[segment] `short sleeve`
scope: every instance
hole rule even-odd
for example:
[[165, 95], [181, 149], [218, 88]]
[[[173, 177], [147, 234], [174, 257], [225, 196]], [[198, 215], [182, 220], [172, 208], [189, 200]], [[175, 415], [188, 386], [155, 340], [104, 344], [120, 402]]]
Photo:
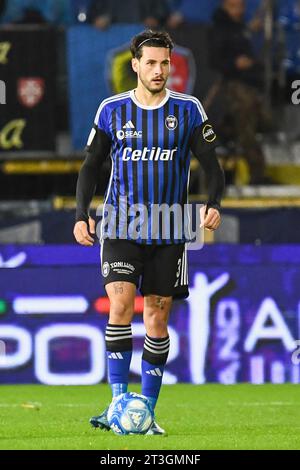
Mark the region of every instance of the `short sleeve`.
[[193, 98], [192, 117], [193, 122], [192, 127], [190, 142], [191, 149], [194, 155], [198, 157], [202, 154], [214, 148], [218, 145], [217, 137], [214, 130], [213, 126], [209, 120], [207, 115], [203, 107], [200, 102], [197, 98]]
[[106, 101], [103, 101], [100, 105], [98, 109], [96, 114], [94, 123], [96, 127], [104, 132], [110, 137], [110, 121], [109, 123], [110, 115], [109, 110]]
[[207, 114], [206, 113], [202, 105], [199, 100], [195, 97], [192, 97], [192, 130], [200, 126], [206, 121], [208, 120]]

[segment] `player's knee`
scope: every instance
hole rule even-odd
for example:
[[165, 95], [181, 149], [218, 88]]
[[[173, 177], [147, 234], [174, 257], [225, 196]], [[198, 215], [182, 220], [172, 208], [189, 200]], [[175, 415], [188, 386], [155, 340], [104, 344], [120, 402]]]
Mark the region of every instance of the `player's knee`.
[[168, 328], [167, 330], [168, 322], [168, 315], [164, 314], [163, 315], [160, 311], [154, 310], [148, 310], [146, 314], [144, 316], [144, 320], [146, 329], [149, 336], [158, 338], [161, 337], [166, 337], [168, 333]]
[[111, 303], [110, 310], [109, 319], [109, 323], [118, 325], [119, 324], [129, 324], [131, 321], [133, 314], [133, 307], [124, 302], [120, 301], [116, 303]]

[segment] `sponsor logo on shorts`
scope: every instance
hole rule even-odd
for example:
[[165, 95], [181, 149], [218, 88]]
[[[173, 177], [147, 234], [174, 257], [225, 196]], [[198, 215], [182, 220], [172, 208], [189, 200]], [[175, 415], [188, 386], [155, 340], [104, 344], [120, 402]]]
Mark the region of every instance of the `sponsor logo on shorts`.
[[113, 271], [119, 274], [125, 274], [129, 275], [133, 273], [135, 271], [135, 267], [129, 263], [123, 262], [113, 262], [115, 263], [110, 263], [110, 267], [112, 270]]
[[109, 274], [110, 270], [110, 266], [108, 262], [105, 262], [102, 267], [102, 273], [104, 277], [107, 277]]

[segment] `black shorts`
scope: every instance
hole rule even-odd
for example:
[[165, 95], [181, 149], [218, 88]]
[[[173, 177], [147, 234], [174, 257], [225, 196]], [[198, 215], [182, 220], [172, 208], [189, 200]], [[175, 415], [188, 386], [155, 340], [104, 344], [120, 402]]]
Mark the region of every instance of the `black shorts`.
[[131, 282], [137, 286], [143, 296], [148, 295], [172, 296], [175, 299], [182, 299], [188, 297], [189, 293], [188, 288], [188, 280], [187, 257], [186, 248], [185, 244], [159, 245], [150, 245], [140, 244], [133, 241], [121, 239], [104, 239], [101, 245], [101, 264], [104, 286], [112, 282], [121, 281]]

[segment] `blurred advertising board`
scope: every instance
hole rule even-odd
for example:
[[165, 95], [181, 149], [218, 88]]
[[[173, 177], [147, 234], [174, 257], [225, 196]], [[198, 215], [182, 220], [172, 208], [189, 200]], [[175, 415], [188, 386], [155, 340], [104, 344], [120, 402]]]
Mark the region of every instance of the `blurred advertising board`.
[[1, 105], [0, 122], [0, 156], [2, 152], [33, 151], [53, 151], [55, 147], [55, 129], [54, 124], [55, 94], [56, 52], [55, 48], [56, 38], [54, 30], [46, 27], [26, 26], [15, 26], [13, 27], [0, 29], [0, 78], [6, 89], [5, 104]]
[[[190, 295], [186, 300], [174, 302], [170, 319], [171, 349], [164, 379], [165, 383], [190, 382], [196, 384], [210, 382], [233, 384], [238, 382], [263, 383], [300, 383], [298, 340], [300, 324], [300, 245], [286, 245], [265, 247], [217, 245], [205, 247], [199, 251], [189, 251], [189, 271]], [[99, 247], [87, 248], [68, 245], [38, 246], [0, 246], [0, 342], [0, 383], [39, 383], [57, 385], [94, 384], [106, 380], [104, 332], [108, 317], [109, 303], [102, 286], [99, 262]], [[143, 299], [137, 295], [135, 306], [135, 316], [133, 321], [134, 351], [131, 367], [131, 381], [139, 381], [144, 332], [142, 320]]]

